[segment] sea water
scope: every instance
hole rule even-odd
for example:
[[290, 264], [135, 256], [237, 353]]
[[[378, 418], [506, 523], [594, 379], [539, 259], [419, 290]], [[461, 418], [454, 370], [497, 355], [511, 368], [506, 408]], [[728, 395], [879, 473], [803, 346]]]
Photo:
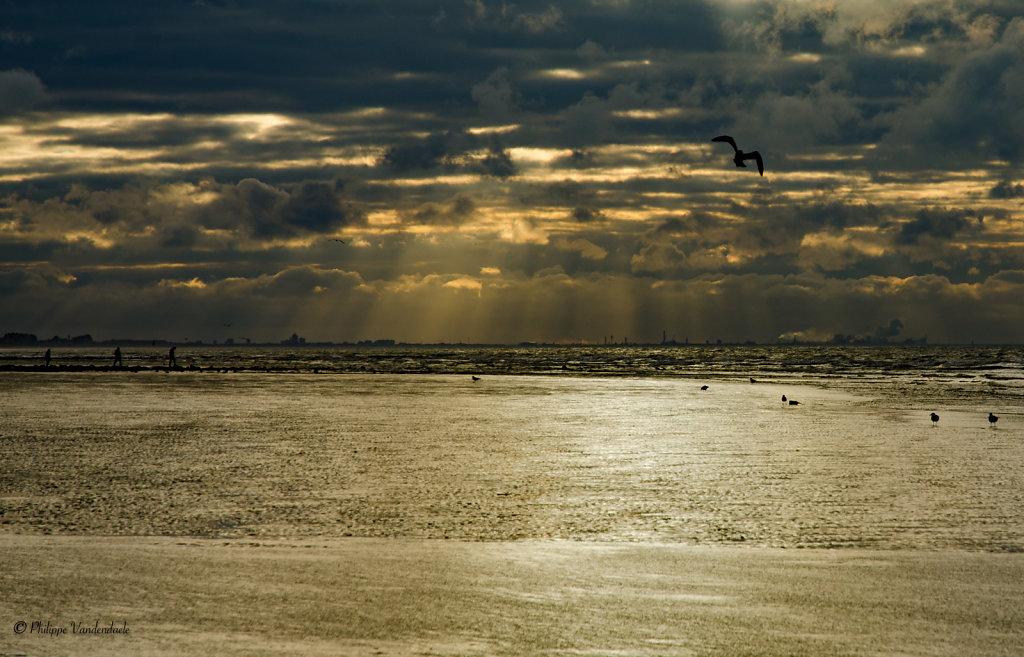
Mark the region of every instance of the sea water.
[[[0, 417], [0, 531], [11, 533], [241, 537], [394, 537], [483, 541], [533, 539], [783, 547], [1011, 551], [1024, 550], [1024, 350], [1018, 347], [452, 347], [371, 348], [178, 348], [177, 359], [187, 371], [22, 371], [16, 366], [38, 360], [38, 349], [0, 351]], [[54, 350], [54, 363], [109, 364], [109, 349]], [[124, 365], [160, 366], [166, 350], [125, 348]]]

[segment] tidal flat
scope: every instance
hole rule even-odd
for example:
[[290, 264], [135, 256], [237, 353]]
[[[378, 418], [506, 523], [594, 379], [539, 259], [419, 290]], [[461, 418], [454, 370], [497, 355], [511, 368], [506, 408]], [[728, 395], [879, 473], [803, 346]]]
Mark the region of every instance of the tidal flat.
[[[787, 550], [771, 548], [554, 541], [474, 542], [421, 539], [369, 538], [254, 541], [149, 537], [79, 537], [0, 534], [3, 561], [0, 641], [5, 655], [493, 655], [711, 655], [967, 656], [1020, 655], [1024, 642], [1024, 554], [842, 550]], [[70, 622], [128, 625], [128, 635], [71, 635]], [[69, 628], [65, 636], [12, 632], [18, 620]]]
[[[929, 369], [833, 376], [801, 372], [708, 372], [706, 376], [614, 376], [320, 373], [302, 372], [7, 372], [0, 376], [0, 435], [4, 461], [0, 476], [0, 655], [420, 655], [1018, 655], [1024, 650], [1024, 403], [1016, 370], [997, 362], [998, 374], [932, 376]], [[122, 627], [126, 633], [82, 633], [81, 628]]]

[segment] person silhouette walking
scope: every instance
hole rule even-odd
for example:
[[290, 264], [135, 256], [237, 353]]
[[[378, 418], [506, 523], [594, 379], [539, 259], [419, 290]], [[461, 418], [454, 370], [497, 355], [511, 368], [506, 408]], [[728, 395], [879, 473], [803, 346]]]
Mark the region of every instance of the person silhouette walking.
[[51, 349], [47, 348], [44, 355], [45, 362], [45, 366], [48, 368], [51, 364]]
[[123, 365], [122, 360], [122, 354], [120, 348], [116, 347], [113, 354], [113, 367], [119, 367]]
[[175, 354], [176, 348], [175, 346], [171, 346], [168, 353], [168, 368], [173, 368], [177, 366]]

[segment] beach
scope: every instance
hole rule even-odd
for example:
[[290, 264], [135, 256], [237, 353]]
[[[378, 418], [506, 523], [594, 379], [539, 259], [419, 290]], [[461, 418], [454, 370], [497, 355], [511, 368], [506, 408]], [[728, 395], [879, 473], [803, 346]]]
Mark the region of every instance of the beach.
[[[363, 538], [296, 541], [254, 541], [144, 537], [112, 538], [7, 535], [0, 537], [4, 557], [3, 654], [46, 655], [580, 655], [1018, 655], [1024, 647], [1024, 554], [847, 550], [803, 550], [557, 541], [478, 542]], [[70, 623], [128, 626], [126, 635], [75, 635]], [[11, 632], [18, 620], [67, 628], [67, 635]]]
[[314, 374], [308, 364], [282, 372], [5, 372], [1, 377], [4, 468], [0, 477], [1, 655], [323, 654], [868, 655], [1016, 655], [1024, 651], [1024, 454], [1022, 402], [1014, 363], [985, 364], [976, 377], [935, 366], [879, 375], [877, 359], [867, 373], [824, 377], [799, 364], [790, 371], [708, 369], [703, 375], [583, 376], [527, 374]]

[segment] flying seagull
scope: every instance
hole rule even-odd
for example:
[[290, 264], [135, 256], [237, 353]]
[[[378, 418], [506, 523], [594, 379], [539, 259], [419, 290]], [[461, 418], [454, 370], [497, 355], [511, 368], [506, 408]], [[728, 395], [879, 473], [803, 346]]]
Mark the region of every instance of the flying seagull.
[[713, 137], [712, 141], [721, 142], [725, 142], [731, 145], [735, 152], [733, 160], [737, 167], [746, 167], [745, 160], [752, 159], [756, 160], [757, 167], [760, 175], [763, 175], [763, 171], [764, 167], [762, 157], [758, 151], [753, 151], [746, 153], [738, 148], [735, 141], [731, 136], [725, 135]]
[[336, 238], [332, 238], [331, 241], [335, 241], [341, 243], [341, 244], [345, 244], [345, 241], [341, 239]]

